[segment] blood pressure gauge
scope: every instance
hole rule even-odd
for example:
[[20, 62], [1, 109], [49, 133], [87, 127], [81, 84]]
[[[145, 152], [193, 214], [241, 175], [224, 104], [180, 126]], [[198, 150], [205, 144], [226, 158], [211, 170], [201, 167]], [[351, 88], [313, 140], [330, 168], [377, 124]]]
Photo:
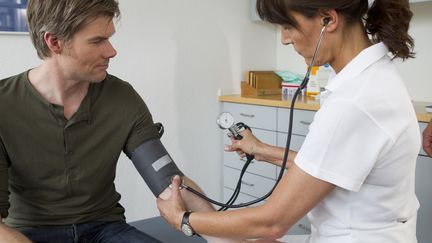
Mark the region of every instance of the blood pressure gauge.
[[217, 118], [217, 123], [221, 129], [227, 129], [231, 128], [234, 124], [234, 119], [232, 115], [228, 112], [221, 112]]

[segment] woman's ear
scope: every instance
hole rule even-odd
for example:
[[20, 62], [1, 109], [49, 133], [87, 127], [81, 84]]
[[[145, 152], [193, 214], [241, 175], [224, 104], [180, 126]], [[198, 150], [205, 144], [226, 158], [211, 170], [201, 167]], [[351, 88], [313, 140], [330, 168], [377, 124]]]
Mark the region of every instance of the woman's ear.
[[333, 32], [337, 27], [339, 23], [339, 16], [336, 10], [332, 9], [330, 10], [326, 10], [320, 11], [321, 21], [322, 26], [326, 26], [326, 30], [330, 32]]
[[51, 33], [47, 32], [44, 35], [44, 40], [46, 44], [53, 54], [60, 54], [64, 46], [62, 41], [61, 41], [55, 36]]

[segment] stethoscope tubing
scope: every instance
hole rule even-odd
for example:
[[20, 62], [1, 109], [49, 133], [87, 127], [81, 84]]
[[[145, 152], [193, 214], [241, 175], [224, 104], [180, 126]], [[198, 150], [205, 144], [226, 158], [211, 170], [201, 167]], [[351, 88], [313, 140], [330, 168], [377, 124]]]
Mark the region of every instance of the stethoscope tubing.
[[246, 171], [253, 158], [254, 157], [248, 156], [247, 160], [242, 169], [234, 192], [230, 198], [226, 203], [222, 203], [212, 199], [206, 196], [190, 187], [183, 185], [183, 187], [196, 195], [209, 202], [213, 204], [222, 207], [217, 211], [224, 211], [230, 208], [241, 208], [249, 206], [260, 202], [268, 198], [273, 192], [282, 178], [285, 171], [286, 166], [288, 159], [288, 155], [290, 150], [290, 146], [292, 134], [294, 112], [295, 103], [298, 97], [302, 90], [306, 87], [310, 77], [311, 71], [314, 65], [316, 57], [322, 41], [327, 25], [326, 23], [321, 30], [312, 58], [304, 78], [301, 84], [294, 94], [291, 103], [290, 116], [289, 121], [288, 134], [285, 149], [283, 161], [280, 172], [276, 181], [273, 187], [268, 193], [261, 197], [251, 201], [243, 203], [237, 204], [233, 204], [239, 195], [241, 186], [242, 178]]

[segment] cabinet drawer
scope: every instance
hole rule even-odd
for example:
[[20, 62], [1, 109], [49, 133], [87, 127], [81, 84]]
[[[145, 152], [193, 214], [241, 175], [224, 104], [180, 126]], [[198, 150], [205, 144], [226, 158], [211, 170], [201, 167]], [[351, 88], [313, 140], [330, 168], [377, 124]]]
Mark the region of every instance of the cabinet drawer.
[[[275, 180], [276, 178], [276, 166], [272, 164], [265, 162], [261, 162], [253, 160], [249, 165], [246, 171], [247, 172], [258, 175], [262, 176]], [[240, 171], [243, 167], [246, 161], [246, 158], [242, 159], [237, 156], [236, 160], [224, 160], [224, 165], [234, 168], [238, 169]], [[226, 153], [225, 151], [224, 156]]]
[[[268, 193], [274, 185], [276, 181], [267, 178], [255, 175], [249, 173], [245, 173], [242, 180], [241, 192], [257, 197], [260, 197]], [[240, 170], [224, 166], [224, 187], [235, 189], [240, 174]]]
[[[424, 130], [428, 124], [429, 123], [419, 122], [419, 124], [421, 135], [422, 135]], [[424, 155], [426, 155], [427, 157], [427, 155], [423, 149], [422, 145], [421, 148], [419, 152], [419, 154]], [[423, 145], [423, 142], [422, 143]]]
[[[309, 130], [309, 126], [312, 122], [315, 114], [315, 111], [300, 110], [294, 110], [293, 127], [293, 134], [301, 135], [305, 136], [308, 132]], [[277, 113], [277, 131], [286, 133], [288, 132], [288, 128], [290, 115], [290, 109], [284, 108], [278, 108]]]
[[[298, 152], [300, 149], [305, 139], [305, 137], [303, 136], [292, 134], [291, 139], [290, 146], [290, 150], [292, 150]], [[277, 146], [281, 147], [285, 147], [286, 145], [287, 136], [289, 136], [285, 133], [278, 133], [277, 136]]]
[[[291, 138], [290, 149], [291, 150], [298, 152], [300, 149], [304, 141], [305, 137], [303, 136], [295, 135], [293, 134]], [[278, 133], [277, 135], [277, 139], [278, 141], [277, 146], [281, 147], [285, 147], [286, 145], [287, 134], [285, 133]], [[280, 173], [280, 167], [277, 166], [276, 170], [276, 180]]]
[[[247, 170], [248, 172], [264, 176], [272, 179], [276, 179], [276, 166], [266, 162], [252, 161]], [[244, 165], [246, 158], [241, 159], [236, 152], [224, 152], [223, 157], [224, 165], [226, 165], [241, 170]], [[253, 132], [256, 137], [265, 143], [273, 145], [276, 145], [276, 132], [266, 131], [258, 129], [254, 129]], [[231, 144], [230, 140], [225, 134], [224, 139], [224, 144]]]
[[251, 127], [252, 128], [259, 128], [269, 130], [276, 131], [276, 107], [270, 107], [253, 105], [249, 105], [233, 103], [225, 102], [223, 106], [222, 112], [230, 112], [233, 116], [235, 122], [242, 122]]
[[[254, 200], [258, 198], [243, 193], [239, 193], [239, 195], [237, 199], [234, 204], [237, 204], [249, 202]], [[228, 188], [224, 188], [223, 191], [224, 202], [227, 202], [230, 198], [234, 192], [234, 190]], [[250, 207], [256, 206], [264, 204], [265, 200], [258, 203], [251, 205]]]

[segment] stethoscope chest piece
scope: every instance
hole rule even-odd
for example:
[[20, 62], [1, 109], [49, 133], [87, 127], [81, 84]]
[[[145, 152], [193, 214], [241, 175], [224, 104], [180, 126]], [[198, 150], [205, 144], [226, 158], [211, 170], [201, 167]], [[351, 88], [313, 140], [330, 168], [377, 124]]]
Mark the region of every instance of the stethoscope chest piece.
[[231, 128], [234, 124], [234, 117], [230, 114], [232, 113], [227, 112], [223, 112], [219, 114], [216, 121], [218, 125], [221, 129], [227, 129]]

